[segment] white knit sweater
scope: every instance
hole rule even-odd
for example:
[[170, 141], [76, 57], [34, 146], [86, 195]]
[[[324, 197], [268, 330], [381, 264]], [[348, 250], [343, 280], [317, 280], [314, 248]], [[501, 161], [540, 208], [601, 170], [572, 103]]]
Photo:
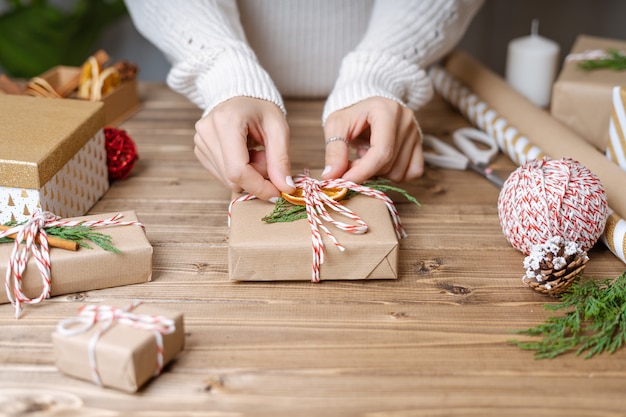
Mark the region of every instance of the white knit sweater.
[[424, 69], [450, 51], [460, 39], [483, 0], [155, 0], [125, 0], [137, 30], [158, 47], [173, 65], [166, 80], [171, 88], [185, 95], [207, 113], [219, 103], [236, 96], [249, 96], [273, 102], [285, 112], [282, 97], [301, 98], [328, 98], [324, 109], [323, 120], [331, 113], [373, 96], [388, 97], [416, 111], [432, 97], [432, 87]]

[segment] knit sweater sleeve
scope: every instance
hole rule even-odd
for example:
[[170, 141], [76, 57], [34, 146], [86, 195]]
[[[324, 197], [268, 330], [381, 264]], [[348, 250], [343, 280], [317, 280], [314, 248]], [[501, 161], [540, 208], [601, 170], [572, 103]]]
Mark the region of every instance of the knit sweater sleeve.
[[333, 112], [352, 105], [367, 98], [375, 96], [385, 97], [396, 101], [416, 111], [432, 98], [433, 89], [425, 69], [452, 49], [461, 38], [474, 15], [482, 4], [482, 0], [376, 0], [372, 12], [368, 28], [363, 38], [354, 50], [343, 58], [338, 78], [324, 108], [323, 121]]
[[218, 104], [235, 96], [247, 96], [266, 100], [275, 103], [285, 113], [285, 108], [279, 92], [268, 74], [260, 65], [254, 53], [247, 44], [235, 0], [186, 0], [182, 2], [155, 0], [126, 0], [127, 8], [137, 30], [163, 52], [172, 65], [167, 77], [167, 83], [171, 88], [187, 97], [207, 113]]

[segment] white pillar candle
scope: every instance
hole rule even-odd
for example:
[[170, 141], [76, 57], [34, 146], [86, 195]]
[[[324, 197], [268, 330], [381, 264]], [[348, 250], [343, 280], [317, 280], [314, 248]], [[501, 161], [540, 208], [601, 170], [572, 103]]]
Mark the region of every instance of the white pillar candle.
[[508, 45], [506, 65], [506, 80], [510, 85], [536, 105], [543, 108], [547, 107], [550, 102], [552, 88], [556, 73], [560, 48], [557, 43], [538, 34], [538, 20], [532, 20], [531, 35], [512, 40]]

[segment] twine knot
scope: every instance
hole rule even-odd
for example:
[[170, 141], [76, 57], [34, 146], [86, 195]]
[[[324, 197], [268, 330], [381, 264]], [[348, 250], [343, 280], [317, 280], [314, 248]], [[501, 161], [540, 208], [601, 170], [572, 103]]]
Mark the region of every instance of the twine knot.
[[142, 330], [151, 331], [156, 339], [157, 350], [155, 377], [162, 372], [164, 357], [163, 335], [174, 333], [176, 329], [175, 320], [160, 315], [140, 314], [130, 312], [142, 303], [139, 301], [135, 301], [129, 305], [123, 308], [114, 307], [106, 305], [86, 305], [80, 308], [78, 316], [63, 320], [57, 324], [57, 333], [69, 337], [84, 333], [98, 323], [103, 323], [91, 338], [88, 345], [88, 352], [92, 378], [96, 385], [103, 386], [98, 369], [96, 357], [96, 345], [101, 336], [113, 326], [119, 324]]
[[[50, 251], [48, 241], [48, 235], [45, 229], [52, 227], [72, 227], [76, 226], [95, 227], [134, 225], [143, 226], [139, 221], [118, 221], [123, 215], [119, 213], [108, 219], [88, 221], [67, 221], [49, 212], [36, 209], [26, 222], [12, 227], [0, 233], [0, 238], [15, 234], [14, 245], [8, 263], [5, 278], [5, 288], [8, 299], [15, 308], [15, 317], [19, 318], [22, 311], [21, 304], [36, 304], [50, 297], [51, 287], [51, 270]], [[22, 292], [22, 281], [31, 252], [40, 273], [43, 287], [39, 296], [30, 298]]]
[[[347, 249], [339, 242], [329, 228], [325, 225], [324, 221], [343, 231], [356, 234], [366, 233], [368, 229], [367, 223], [359, 216], [347, 207], [339, 202], [334, 200], [321, 190], [323, 189], [346, 188], [361, 194], [378, 199], [384, 202], [391, 216], [397, 238], [406, 238], [406, 233], [401, 223], [399, 214], [392, 200], [383, 192], [369, 187], [339, 178], [338, 179], [318, 180], [304, 173], [293, 177], [296, 188], [302, 189], [308, 223], [311, 229], [312, 247], [312, 282], [320, 282], [320, 268], [325, 259], [325, 247], [320, 230], [324, 232], [333, 243], [337, 249], [343, 252]], [[257, 198], [250, 194], [245, 194], [231, 201], [228, 218], [230, 224], [232, 205], [238, 202]], [[350, 219], [353, 223], [348, 223], [337, 220], [331, 216], [331, 211]]]

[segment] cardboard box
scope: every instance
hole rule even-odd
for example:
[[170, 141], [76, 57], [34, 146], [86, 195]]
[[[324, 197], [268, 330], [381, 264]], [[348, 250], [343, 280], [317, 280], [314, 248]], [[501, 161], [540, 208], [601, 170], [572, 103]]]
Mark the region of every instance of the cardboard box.
[[[607, 69], [584, 70], [578, 67], [579, 61], [570, 61], [565, 63], [554, 85], [552, 94], [551, 113], [553, 117], [559, 120], [596, 147], [600, 151], [604, 152], [608, 143], [608, 135], [611, 110], [611, 95], [613, 86], [626, 86], [626, 71], [618, 71]], [[571, 53], [581, 53], [588, 50], [603, 50], [611, 49], [626, 51], [626, 41], [616, 40], [580, 35], [574, 44]]]
[[[102, 385], [128, 392], [135, 392], [153, 377], [157, 368], [157, 344], [153, 331], [132, 327], [118, 321], [114, 324], [99, 337], [95, 345], [96, 368]], [[59, 371], [71, 376], [88, 381], [94, 381], [89, 355], [90, 343], [93, 337], [107, 322], [98, 320], [92, 327], [75, 335], [65, 335], [57, 330], [52, 336], [56, 365]], [[163, 316], [175, 322], [175, 332], [163, 335], [163, 367], [184, 349], [184, 325], [182, 313], [158, 308], [145, 304], [141, 304], [129, 311], [136, 314]], [[107, 307], [110, 303], [102, 302], [102, 306]], [[115, 307], [124, 307], [119, 304]]]
[[[261, 219], [272, 211], [273, 205], [261, 200], [240, 201], [232, 206], [229, 245], [229, 275], [232, 280], [249, 281], [312, 280], [312, 256], [311, 229], [306, 219], [283, 223], [265, 223]], [[321, 232], [326, 250], [326, 259], [320, 270], [320, 280], [397, 279], [399, 247], [398, 240], [387, 208], [382, 201], [361, 194], [342, 202], [356, 213], [368, 224], [369, 228], [365, 234], [352, 234], [328, 225], [332, 232], [341, 244], [347, 249], [343, 252], [339, 251], [325, 234]]]
[[[77, 251], [72, 251], [56, 248], [50, 248], [51, 268], [51, 295], [53, 296], [146, 282], [150, 281], [152, 273], [152, 247], [147, 239], [144, 229], [138, 226], [111, 226], [99, 227], [94, 230], [112, 236], [112, 244], [122, 252], [118, 254], [101, 249], [91, 242], [87, 242], [93, 249], [81, 248]], [[27, 296], [33, 298], [41, 294], [42, 288], [41, 276], [34, 260], [31, 255], [22, 280], [22, 289]], [[13, 248], [13, 243], [0, 243], [0, 276], [5, 276], [8, 261]], [[115, 213], [109, 213], [76, 218], [68, 220], [82, 220], [105, 219], [111, 218]], [[138, 216], [132, 211], [127, 211], [119, 221], [136, 221]], [[7, 293], [3, 289], [0, 293], [0, 303], [8, 303]]]
[[[141, 108], [136, 79], [131, 80], [125, 81], [108, 94], [102, 98], [101, 102], [104, 104], [104, 126], [116, 126], [128, 118]], [[39, 76], [47, 81], [55, 89], [67, 84], [71, 80], [79, 77], [81, 71], [80, 67], [62, 66], [56, 66]], [[76, 98], [74, 92], [74, 96], [70, 95], [69, 98]]]
[[0, 192], [0, 223], [25, 221], [37, 207], [63, 217], [80, 216], [86, 214], [109, 188], [107, 161], [103, 123], [104, 114], [102, 103], [73, 100], [58, 100], [16, 95], [0, 95]]

